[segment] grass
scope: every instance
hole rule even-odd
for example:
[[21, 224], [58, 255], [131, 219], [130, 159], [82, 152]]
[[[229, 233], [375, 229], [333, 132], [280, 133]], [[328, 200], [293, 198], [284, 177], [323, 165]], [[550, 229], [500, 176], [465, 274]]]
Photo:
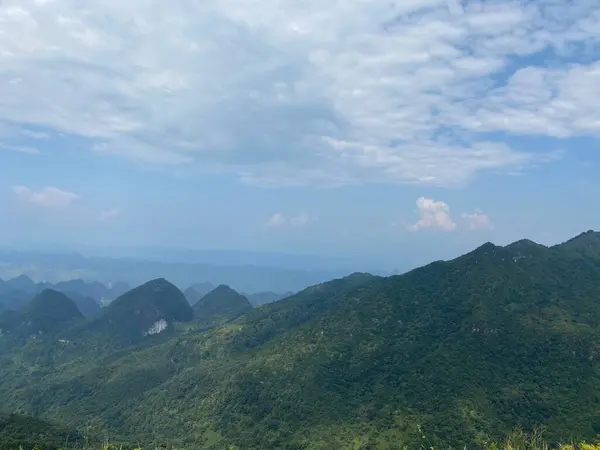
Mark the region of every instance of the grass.
[[[600, 441], [593, 443], [581, 442], [575, 443], [550, 445], [543, 437], [543, 429], [536, 429], [531, 433], [527, 433], [519, 429], [512, 432], [502, 442], [490, 442], [482, 447], [476, 446], [470, 448], [482, 450], [600, 450]], [[41, 445], [37, 446], [27, 446], [17, 445], [13, 447], [7, 446], [0, 441], [0, 449], [3, 450], [158, 450], [160, 448], [154, 448], [138, 446], [130, 447], [106, 443], [98, 445], [68, 446], [60, 447], [49, 447]], [[372, 448], [359, 443], [355, 442], [351, 450], [364, 450]], [[414, 450], [443, 450], [425, 444]], [[246, 447], [239, 447], [232, 445], [223, 448], [223, 450], [240, 450]], [[161, 446], [160, 450], [183, 450], [167, 446]], [[412, 450], [404, 446], [401, 450]], [[464, 448], [459, 450], [468, 450], [468, 446]], [[424, 443], [428, 439], [424, 436]], [[330, 449], [333, 450], [346, 450], [344, 449]], [[378, 446], [373, 450], [379, 450]], [[454, 450], [452, 449], [442, 449], [445, 450]]]

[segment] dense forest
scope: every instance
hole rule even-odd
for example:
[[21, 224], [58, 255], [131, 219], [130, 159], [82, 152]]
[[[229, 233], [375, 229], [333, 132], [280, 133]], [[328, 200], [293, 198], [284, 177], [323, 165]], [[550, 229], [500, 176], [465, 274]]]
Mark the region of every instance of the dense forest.
[[[488, 243], [452, 261], [438, 261], [399, 276], [381, 277], [360, 273], [314, 286], [279, 301], [253, 308], [246, 298], [223, 287], [204, 302], [190, 306], [182, 292], [165, 280], [154, 280], [121, 296], [95, 316], [84, 318], [61, 296], [44, 294], [57, 303], [50, 315], [38, 297], [21, 312], [7, 311], [0, 314], [0, 403], [7, 413], [17, 413], [61, 424], [79, 435], [122, 442], [178, 448], [309, 449], [387, 449], [464, 446], [482, 448], [501, 441], [517, 427], [529, 432], [543, 427], [549, 444], [596, 439], [600, 434], [600, 234], [590, 231], [558, 246], [547, 247], [525, 240], [502, 247]], [[42, 317], [43, 329], [28, 317]]]

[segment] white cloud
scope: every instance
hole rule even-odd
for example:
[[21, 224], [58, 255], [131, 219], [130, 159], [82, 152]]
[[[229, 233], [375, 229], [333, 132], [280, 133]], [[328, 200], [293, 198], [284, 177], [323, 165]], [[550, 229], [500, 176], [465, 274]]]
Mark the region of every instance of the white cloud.
[[30, 146], [11, 145], [5, 144], [0, 144], [0, 150], [4, 150], [16, 152], [20, 153], [33, 154], [38, 154], [40, 153], [38, 149]]
[[309, 214], [305, 213], [301, 213], [299, 214], [291, 217], [289, 220], [290, 225], [297, 227], [302, 227], [306, 225], [313, 220], [315, 220]]
[[104, 211], [100, 213], [100, 218], [103, 220], [111, 219], [116, 217], [120, 215], [120, 211], [117, 209], [113, 209], [105, 211]]
[[264, 224], [267, 228], [278, 228], [286, 226], [297, 227], [303, 227], [317, 220], [317, 218], [307, 213], [303, 212], [298, 214], [287, 217], [280, 213], [276, 213], [271, 216]]
[[468, 228], [472, 230], [479, 230], [486, 229], [490, 230], [494, 228], [494, 226], [489, 216], [481, 212], [475, 212], [473, 213], [462, 213], [461, 218], [465, 221]]
[[286, 220], [283, 216], [283, 215], [279, 213], [275, 213], [265, 222], [265, 226], [271, 228], [278, 228], [283, 226], [286, 224]]
[[420, 197], [416, 202], [420, 219], [408, 228], [414, 231], [425, 229], [435, 229], [449, 231], [456, 229], [457, 225], [451, 217], [449, 205], [441, 201], [437, 201], [423, 197]]
[[38, 191], [34, 191], [24, 186], [13, 186], [12, 189], [14, 193], [20, 200], [40, 207], [57, 208], [63, 208], [67, 207], [80, 196], [71, 192], [61, 190], [55, 187], [45, 187]]
[[[413, 0], [391, 3], [387, 0], [337, 2], [274, 0], [247, 2], [236, 0], [175, 1], [69, 0], [56, 1], [4, 0], [0, 5], [0, 123], [28, 132], [30, 127], [85, 137], [91, 150], [147, 163], [234, 172], [245, 182], [267, 185], [342, 184], [366, 181], [448, 185], [462, 182], [486, 170], [520, 170], [542, 160], [539, 150], [516, 150], [505, 143], [501, 133], [562, 137], [579, 136], [600, 137], [599, 73], [600, 5], [596, 0], [523, 2], [508, 0]], [[552, 68], [539, 67], [530, 56], [544, 50], [551, 58]]]

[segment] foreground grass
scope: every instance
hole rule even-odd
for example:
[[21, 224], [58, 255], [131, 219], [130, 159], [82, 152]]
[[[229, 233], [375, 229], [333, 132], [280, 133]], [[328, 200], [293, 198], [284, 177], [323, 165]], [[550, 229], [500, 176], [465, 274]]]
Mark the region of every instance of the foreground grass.
[[[473, 449], [488, 450], [600, 450], [600, 441], [593, 443], [582, 442], [574, 443], [551, 445], [543, 438], [543, 433], [538, 430], [528, 434], [520, 430], [516, 430], [509, 434], [504, 441], [498, 442], [492, 442], [482, 446], [476, 445], [472, 446]], [[114, 445], [108, 443], [96, 445], [88, 444], [80, 446], [74, 445], [58, 446], [48, 446], [43, 444], [31, 446], [5, 444], [0, 441], [0, 450], [184, 450], [168, 446], [151, 447]], [[423, 445], [414, 450], [453, 450], [451, 449], [438, 449], [425, 445]], [[222, 448], [225, 450], [241, 450], [245, 448], [244, 446], [236, 446], [230, 445]], [[351, 450], [380, 450], [380, 447], [375, 448], [360, 446]], [[411, 450], [405, 446], [402, 450]], [[469, 450], [466, 447], [460, 450]]]

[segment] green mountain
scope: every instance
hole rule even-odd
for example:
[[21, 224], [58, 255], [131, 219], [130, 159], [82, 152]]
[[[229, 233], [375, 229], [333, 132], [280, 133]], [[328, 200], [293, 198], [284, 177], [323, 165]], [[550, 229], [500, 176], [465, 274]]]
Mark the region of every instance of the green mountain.
[[[253, 309], [220, 326], [207, 329], [200, 321], [174, 326], [171, 334], [144, 346], [123, 348], [99, 358], [85, 353], [88, 343], [83, 339], [74, 355], [41, 340], [0, 353], [0, 400], [6, 409], [18, 410], [121, 439], [151, 444], [166, 444], [182, 449], [220, 449], [232, 445], [245, 449], [387, 449], [460, 446], [479, 447], [520, 425], [528, 430], [543, 424], [550, 442], [598, 438], [600, 428], [600, 257], [586, 250], [588, 234], [583, 245], [578, 240], [549, 248], [525, 240], [503, 247], [488, 243], [454, 260], [435, 262], [402, 275], [385, 278], [361, 273], [313, 286], [285, 299]], [[145, 306], [152, 284], [134, 296], [137, 303], [120, 314], [136, 317], [137, 306]], [[45, 354], [44, 366], [36, 355]], [[179, 304], [187, 304], [181, 293]]]
[[78, 339], [85, 341], [91, 335], [99, 336], [121, 346], [138, 343], [146, 337], [173, 330], [175, 323], [191, 321], [193, 317], [193, 312], [184, 295], [176, 286], [161, 278], [150, 281], [123, 294], [108, 305], [97, 318], [79, 329]]
[[18, 311], [5, 311], [0, 316], [0, 329], [2, 334], [21, 337], [27, 337], [33, 335], [52, 334], [57, 332], [63, 330], [66, 325], [83, 317], [81, 313], [74, 302], [65, 295], [54, 290], [46, 289], [36, 296], [26, 305]]
[[252, 310], [252, 305], [247, 298], [226, 285], [220, 285], [201, 298], [194, 304], [193, 308], [195, 315], [197, 321], [203, 325], [213, 325], [225, 322], [248, 312]]
[[590, 230], [579, 235], [555, 247], [557, 249], [568, 251], [595, 258], [600, 258], [600, 233]]
[[80, 311], [85, 317], [91, 317], [96, 315], [101, 311], [101, 307], [99, 303], [93, 298], [89, 296], [85, 296], [74, 292], [65, 292], [65, 295], [69, 296], [73, 300], [77, 307]]

